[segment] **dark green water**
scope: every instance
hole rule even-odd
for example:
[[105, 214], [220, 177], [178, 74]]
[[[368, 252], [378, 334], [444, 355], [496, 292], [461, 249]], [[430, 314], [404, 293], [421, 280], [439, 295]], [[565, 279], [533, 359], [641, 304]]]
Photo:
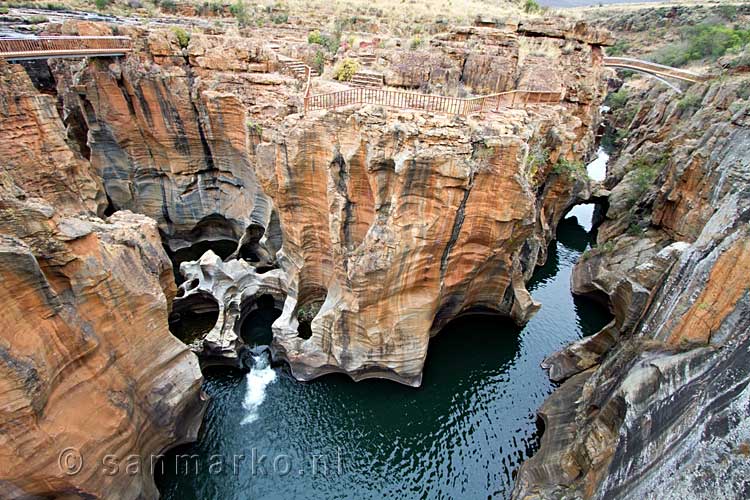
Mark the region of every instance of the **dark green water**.
[[[222, 371], [206, 373], [205, 390], [213, 398], [198, 442], [170, 453], [161, 464], [165, 473], [157, 473], [157, 483], [164, 498], [172, 500], [203, 499], [246, 499], [337, 498], [341, 499], [418, 498], [472, 499], [507, 498], [512, 490], [514, 471], [536, 450], [538, 440], [535, 411], [554, 387], [539, 366], [544, 357], [572, 340], [595, 332], [609, 320], [608, 314], [593, 303], [573, 298], [569, 291], [570, 272], [576, 260], [589, 244], [589, 234], [571, 217], [559, 225], [558, 242], [552, 243], [547, 264], [537, 270], [529, 288], [543, 307], [523, 329], [494, 316], [466, 316], [453, 322], [431, 342], [421, 388], [413, 389], [390, 382], [373, 380], [355, 383], [343, 376], [328, 376], [310, 383], [297, 383], [281, 368], [259, 369], [248, 375]], [[578, 217], [591, 219], [590, 207], [575, 207]], [[196, 454], [195, 462], [176, 454]]]

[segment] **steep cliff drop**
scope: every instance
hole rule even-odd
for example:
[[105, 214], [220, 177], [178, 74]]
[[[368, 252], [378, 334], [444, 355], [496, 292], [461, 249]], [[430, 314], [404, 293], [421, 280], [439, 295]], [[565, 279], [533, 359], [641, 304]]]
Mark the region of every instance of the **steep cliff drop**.
[[630, 98], [619, 113], [630, 118], [624, 146], [612, 160], [605, 183], [611, 189], [608, 212], [599, 232], [597, 247], [578, 262], [571, 285], [574, 293], [607, 298], [615, 315], [614, 321], [595, 335], [571, 345], [545, 360], [552, 376], [564, 382], [540, 409], [546, 425], [540, 451], [520, 469], [514, 498], [555, 498], [564, 495], [598, 498], [742, 498], [750, 491], [746, 453], [750, 439], [747, 426], [750, 371], [747, 356], [750, 339], [750, 287], [748, 283], [750, 200], [748, 162], [748, 77], [740, 64], [720, 79], [691, 87], [681, 100], [660, 88], [629, 88]]
[[[175, 444], [196, 439], [205, 405], [201, 392], [202, 379], [196, 356], [168, 332], [166, 319], [175, 292], [170, 263], [163, 249], [156, 223], [150, 218], [123, 210], [104, 220], [97, 217], [106, 199], [99, 179], [87, 161], [66, 142], [66, 135], [53, 96], [38, 93], [22, 67], [0, 62], [0, 300], [4, 308], [0, 324], [0, 471], [0, 498], [60, 497], [132, 499], [157, 496], [149, 459]], [[123, 461], [134, 456], [137, 463], [126, 472]]]

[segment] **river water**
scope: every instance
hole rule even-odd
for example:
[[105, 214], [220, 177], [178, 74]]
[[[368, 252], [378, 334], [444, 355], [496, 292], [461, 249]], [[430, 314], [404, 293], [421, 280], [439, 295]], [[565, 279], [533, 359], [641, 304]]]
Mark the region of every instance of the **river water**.
[[[554, 388], [539, 365], [544, 357], [571, 341], [595, 332], [610, 320], [608, 313], [585, 299], [574, 298], [569, 291], [571, 269], [582, 252], [589, 246], [593, 205], [576, 206], [558, 228], [558, 240], [550, 245], [548, 263], [537, 269], [528, 287], [542, 308], [523, 329], [493, 315], [467, 315], [452, 322], [430, 343], [422, 387], [416, 389], [377, 379], [355, 383], [342, 375], [330, 375], [309, 383], [295, 382], [283, 367], [269, 367], [264, 354], [256, 356], [257, 365], [248, 375], [221, 370], [206, 372], [204, 389], [212, 398], [198, 442], [173, 450], [157, 466], [157, 484], [165, 500], [206, 499], [328, 499], [509, 498], [515, 472], [521, 463], [535, 452], [539, 438], [535, 412]], [[602, 177], [606, 156], [588, 166], [591, 177]]]

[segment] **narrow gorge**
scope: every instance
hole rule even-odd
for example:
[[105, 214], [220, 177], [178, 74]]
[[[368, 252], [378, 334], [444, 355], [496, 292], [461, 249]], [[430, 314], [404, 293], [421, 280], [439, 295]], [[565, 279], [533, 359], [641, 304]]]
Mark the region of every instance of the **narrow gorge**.
[[[185, 5], [163, 17], [115, 17], [93, 21], [72, 9], [33, 25], [33, 37], [16, 24], [28, 7], [12, 7], [0, 43], [0, 291], [5, 309], [0, 338], [0, 498], [581, 498], [740, 497], [750, 489], [747, 384], [749, 228], [747, 137], [750, 80], [742, 53], [723, 58], [720, 77], [709, 71], [681, 94], [655, 80], [621, 78], [604, 56], [622, 40], [594, 22], [547, 14], [435, 24], [408, 39], [392, 27], [349, 20], [330, 34], [319, 17], [284, 19], [270, 6], [271, 26], [242, 19], [239, 2], [208, 13]], [[9, 55], [4, 39], [119, 43], [97, 54], [58, 53]]]

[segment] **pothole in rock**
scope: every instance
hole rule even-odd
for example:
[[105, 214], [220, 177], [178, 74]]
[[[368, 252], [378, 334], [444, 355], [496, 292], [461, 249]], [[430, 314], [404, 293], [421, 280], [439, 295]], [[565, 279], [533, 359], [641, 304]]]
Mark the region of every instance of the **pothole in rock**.
[[215, 326], [218, 319], [219, 309], [217, 302], [210, 294], [203, 292], [198, 292], [183, 298], [179, 298], [174, 301], [173, 310], [169, 317], [169, 329], [175, 336], [188, 345], [203, 338]]
[[245, 343], [250, 346], [265, 345], [269, 345], [273, 338], [272, 323], [281, 315], [283, 304], [285, 297], [275, 297], [267, 292], [247, 300], [243, 303], [240, 321], [240, 336]]
[[298, 337], [305, 339], [309, 339], [312, 335], [311, 323], [320, 310], [324, 302], [324, 299], [320, 300], [313, 300], [303, 304], [297, 310], [298, 330]]

